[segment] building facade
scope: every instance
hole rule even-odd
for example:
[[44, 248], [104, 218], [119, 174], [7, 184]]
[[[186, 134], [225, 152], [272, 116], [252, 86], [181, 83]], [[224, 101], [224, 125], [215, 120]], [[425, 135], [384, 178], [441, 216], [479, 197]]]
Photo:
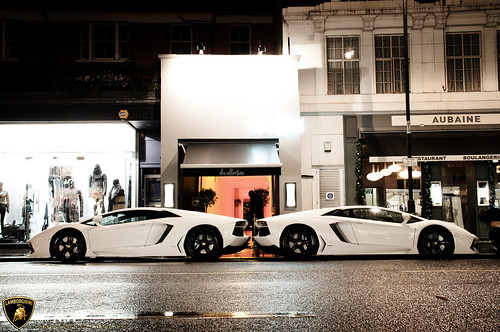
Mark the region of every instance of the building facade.
[[[106, 178], [99, 179], [106, 188], [103, 210], [108, 211], [107, 199], [114, 180], [118, 180], [124, 190], [127, 207], [161, 206], [161, 167], [160, 60], [157, 54], [221, 54], [244, 55], [257, 54], [259, 47], [268, 54], [281, 54], [281, 8], [276, 1], [252, 1], [243, 7], [227, 1], [209, 3], [197, 0], [184, 3], [120, 4], [119, 8], [110, 4], [102, 4], [97, 8], [85, 3], [45, 4], [34, 6], [5, 3], [0, 4], [0, 127], [4, 147], [0, 153], [0, 180], [10, 199], [9, 210], [3, 221], [7, 228], [2, 241], [24, 240], [61, 221], [75, 221], [76, 215], [86, 217], [102, 211], [99, 205], [95, 210], [91, 176], [97, 164]], [[70, 194], [76, 204], [71, 205], [65, 194]]]
[[[339, 204], [332, 199], [338, 195], [348, 204], [363, 203], [407, 210], [408, 198], [408, 172], [404, 173], [404, 158], [408, 158], [406, 109], [410, 111], [411, 156], [418, 160], [412, 172], [416, 213], [456, 223], [481, 237], [487, 237], [488, 226], [478, 221], [478, 212], [490, 206], [498, 206], [499, 189], [499, 153], [500, 113], [498, 107], [499, 96], [500, 1], [467, 0], [425, 1], [333, 1], [307, 7], [284, 8], [283, 53], [300, 55], [299, 70], [300, 110], [305, 129], [302, 139], [302, 174], [304, 191], [310, 190], [314, 195], [303, 195], [303, 206], [312, 208]], [[406, 107], [405, 69], [404, 8], [406, 8], [409, 63], [409, 108]], [[342, 154], [342, 159], [334, 159]]]

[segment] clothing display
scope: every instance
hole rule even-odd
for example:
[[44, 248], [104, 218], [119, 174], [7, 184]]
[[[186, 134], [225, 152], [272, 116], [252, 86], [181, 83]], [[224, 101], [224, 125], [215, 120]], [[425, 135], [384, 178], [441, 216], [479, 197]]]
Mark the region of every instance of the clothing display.
[[94, 208], [94, 215], [105, 212], [104, 201], [104, 197], [106, 196], [107, 188], [107, 179], [106, 174], [102, 173], [102, 171], [99, 164], [96, 164], [94, 170], [89, 179], [89, 193], [90, 197], [94, 199], [95, 203]]

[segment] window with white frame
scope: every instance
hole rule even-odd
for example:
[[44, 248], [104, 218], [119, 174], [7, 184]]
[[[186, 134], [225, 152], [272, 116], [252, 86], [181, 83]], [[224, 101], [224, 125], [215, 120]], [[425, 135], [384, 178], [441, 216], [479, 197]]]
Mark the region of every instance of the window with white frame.
[[404, 50], [404, 36], [396, 35], [379, 35], [375, 37], [375, 54], [376, 76], [376, 93], [405, 93]]
[[470, 32], [466, 33], [446, 33], [446, 54], [447, 76], [447, 88], [449, 92], [462, 92], [481, 91], [481, 68], [480, 64], [481, 60], [480, 47], [480, 36], [479, 32]]
[[15, 23], [6, 21], [4, 20], [0, 20], [0, 59], [6, 60], [7, 59], [14, 59], [16, 56], [16, 51], [15, 47], [16, 35]]
[[328, 66], [327, 70], [328, 82], [328, 94], [360, 94], [359, 45], [359, 37], [355, 36], [340, 36], [338, 37], [331, 37], [327, 38], [327, 58]]
[[251, 43], [250, 34], [250, 26], [246, 25], [234, 25], [230, 26], [229, 45], [230, 49], [229, 50], [229, 54], [233, 55], [244, 54], [250, 54], [250, 47]]
[[127, 60], [129, 56], [129, 32], [127, 24], [115, 22], [116, 23], [85, 23], [80, 26], [80, 59], [84, 60], [111, 61]]
[[172, 54], [192, 54], [192, 34], [190, 25], [172, 25], [170, 31], [171, 29], [170, 48]]

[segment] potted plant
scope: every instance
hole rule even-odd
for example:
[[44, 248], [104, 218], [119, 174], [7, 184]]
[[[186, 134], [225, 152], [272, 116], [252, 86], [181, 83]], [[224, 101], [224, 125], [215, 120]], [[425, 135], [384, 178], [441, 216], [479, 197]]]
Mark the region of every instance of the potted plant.
[[201, 189], [198, 195], [199, 199], [199, 203], [203, 208], [205, 213], [206, 211], [207, 213], [207, 208], [214, 205], [217, 199], [216, 193], [213, 189], [209, 188], [207, 189]]

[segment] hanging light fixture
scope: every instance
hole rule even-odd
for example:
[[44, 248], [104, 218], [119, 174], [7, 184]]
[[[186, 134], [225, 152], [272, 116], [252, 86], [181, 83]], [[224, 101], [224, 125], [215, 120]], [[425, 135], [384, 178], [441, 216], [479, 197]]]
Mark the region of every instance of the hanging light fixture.
[[[400, 172], [399, 171], [399, 176], [404, 179], [408, 179], [409, 177], [408, 170], [406, 169]], [[421, 176], [421, 172], [417, 170], [413, 170], [412, 173], [412, 178], [420, 178]]]
[[388, 169], [390, 171], [393, 173], [395, 172], [399, 172], [401, 170], [401, 166], [393, 162], [392, 165], [389, 166]]
[[372, 165], [372, 172], [368, 174], [367, 175], [367, 179], [371, 181], [376, 181], [380, 180], [383, 176], [383, 174], [382, 176], [378, 170], [376, 173], [375, 169], [375, 165]]
[[[383, 176], [389, 176], [393, 173], [387, 168], [385, 168], [381, 170], [380, 173]], [[386, 166], [385, 164], [384, 162], [384, 166]]]

